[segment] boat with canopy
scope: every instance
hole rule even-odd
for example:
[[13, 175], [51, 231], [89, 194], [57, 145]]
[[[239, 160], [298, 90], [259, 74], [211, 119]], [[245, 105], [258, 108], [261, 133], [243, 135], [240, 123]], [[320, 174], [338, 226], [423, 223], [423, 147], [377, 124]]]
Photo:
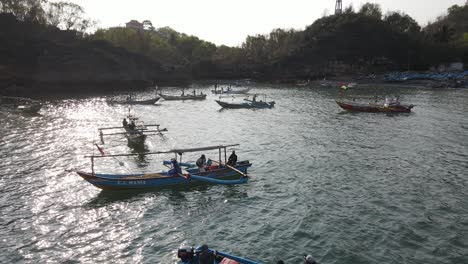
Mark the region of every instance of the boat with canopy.
[[[253, 165], [247, 160], [240, 161], [235, 164], [228, 165], [227, 160], [226, 148], [237, 146], [240, 144], [230, 144], [196, 148], [176, 149], [165, 151], [125, 154], [103, 155], [98, 155], [84, 156], [91, 159], [91, 172], [79, 171], [74, 171], [85, 180], [98, 188], [119, 190], [156, 188], [181, 185], [191, 185], [199, 183], [205, 183], [230, 185], [247, 183], [248, 179], [247, 174], [247, 169]], [[170, 170], [152, 173], [132, 173], [126, 174], [104, 173], [96, 173], [94, 168], [96, 159], [143, 155], [163, 155], [165, 154], [172, 154], [176, 157], [170, 160], [164, 160], [162, 164]], [[182, 162], [182, 156], [186, 153], [210, 151], [211, 150], [218, 150], [218, 160], [209, 159], [204, 171], [200, 171], [194, 162]], [[224, 150], [224, 162], [222, 158]]]

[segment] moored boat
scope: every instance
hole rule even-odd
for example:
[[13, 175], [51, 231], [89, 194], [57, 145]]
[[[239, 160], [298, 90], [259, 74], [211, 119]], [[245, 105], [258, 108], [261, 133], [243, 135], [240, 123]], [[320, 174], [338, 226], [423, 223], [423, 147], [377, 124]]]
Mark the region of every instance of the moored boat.
[[[247, 160], [238, 162], [233, 166], [226, 164], [226, 148], [239, 145], [237, 143], [232, 145], [223, 145], [199, 148], [181, 149], [176, 149], [168, 151], [141, 153], [108, 155], [104, 156], [85, 156], [91, 159], [91, 172], [75, 171], [82, 178], [98, 188], [119, 190], [130, 189], [138, 189], [157, 188], [181, 185], [191, 185], [199, 183], [206, 183], [230, 185], [237, 184], [242, 184], [248, 182], [247, 172], [247, 168], [253, 165]], [[160, 155], [163, 154], [175, 154], [175, 158], [170, 161], [163, 161], [163, 165], [172, 164], [171, 170], [154, 173], [139, 173], [123, 174], [95, 173], [94, 168], [95, 159], [99, 158], [144, 155]], [[185, 163], [181, 161], [183, 153], [207, 151], [210, 150], [219, 150], [219, 161], [209, 160], [210, 165], [206, 166], [206, 171], [199, 171], [199, 168], [193, 163]], [[221, 159], [221, 152], [224, 148], [224, 163]], [[177, 161], [178, 154], [180, 162]]]

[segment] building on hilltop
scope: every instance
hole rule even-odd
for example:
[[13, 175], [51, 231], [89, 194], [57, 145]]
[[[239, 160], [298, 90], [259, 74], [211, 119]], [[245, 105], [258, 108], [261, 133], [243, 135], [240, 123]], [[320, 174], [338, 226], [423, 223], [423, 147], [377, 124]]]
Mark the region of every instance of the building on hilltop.
[[144, 28], [143, 24], [139, 22], [136, 20], [131, 20], [130, 22], [126, 23], [126, 28], [132, 28], [138, 30], [144, 30]]

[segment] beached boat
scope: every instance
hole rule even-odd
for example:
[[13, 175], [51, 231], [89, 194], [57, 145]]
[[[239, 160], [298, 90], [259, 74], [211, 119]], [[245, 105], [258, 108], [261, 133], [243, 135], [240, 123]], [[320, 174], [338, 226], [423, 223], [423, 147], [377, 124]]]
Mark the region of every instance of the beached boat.
[[41, 109], [42, 105], [42, 103], [36, 100], [35, 100], [28, 98], [20, 97], [0, 96], [0, 105], [3, 107], [17, 111], [27, 113], [36, 113]]
[[178, 249], [177, 255], [180, 260], [179, 264], [199, 264], [201, 255], [205, 254], [212, 255], [213, 260], [213, 264], [259, 264], [261, 263], [250, 259], [238, 256], [224, 252], [215, 250], [208, 248], [205, 244], [194, 249], [193, 247], [187, 246], [183, 246]]
[[[118, 127], [114, 127], [98, 128], [101, 139], [101, 142], [104, 142], [104, 136], [115, 135], [124, 135], [127, 139], [130, 144], [138, 145], [142, 145], [148, 135], [160, 135], [168, 129], [160, 129], [160, 125], [158, 124], [147, 125], [137, 117], [129, 115], [123, 120], [122, 126]], [[124, 129], [125, 132], [113, 132], [104, 134], [103, 131], [115, 130], [118, 129]], [[157, 127], [152, 130], [148, 127]]]
[[406, 113], [410, 112], [414, 105], [403, 105], [398, 102], [386, 102], [382, 103], [376, 102], [362, 102], [350, 101], [336, 100], [336, 102], [339, 106], [345, 110], [349, 111], [370, 112], [375, 112], [398, 113]]
[[[237, 184], [242, 184], [248, 182], [247, 170], [252, 164], [247, 160], [238, 162], [232, 166], [226, 164], [226, 148], [239, 145], [237, 144], [232, 145], [223, 145], [199, 148], [179, 149], [175, 149], [168, 151], [140, 153], [108, 155], [102, 156], [85, 156], [91, 159], [91, 172], [75, 171], [82, 178], [98, 188], [119, 190], [130, 189], [138, 189], [157, 188], [181, 185], [193, 185], [199, 183], [206, 183], [230, 185]], [[142, 155], [160, 155], [162, 154], [174, 154], [176, 158], [169, 161], [163, 161], [163, 164], [171, 169], [167, 171], [152, 173], [111, 174], [113, 173], [95, 173], [94, 168], [94, 164], [95, 160], [100, 158]], [[197, 166], [193, 163], [188, 162], [186, 163], [182, 162], [182, 157], [183, 153], [208, 151], [210, 150], [219, 150], [219, 161], [208, 160], [205, 172], [200, 172]], [[222, 162], [221, 153], [224, 149], [224, 162]], [[167, 165], [172, 163], [172, 168]], [[174, 160], [177, 165], [174, 167]], [[179, 162], [176, 161], [179, 156]]]
[[245, 108], [250, 109], [257, 109], [270, 108], [274, 107], [275, 103], [274, 101], [267, 102], [266, 100], [264, 101], [261, 100], [259, 101], [256, 100], [257, 95], [254, 95], [252, 100], [248, 99], [244, 99], [245, 102], [235, 103], [230, 103], [219, 100], [215, 100], [220, 106], [224, 108], [235, 109]]
[[156, 103], [160, 98], [161, 97], [156, 97], [156, 98], [145, 100], [134, 100], [130, 98], [128, 98], [125, 100], [109, 100], [108, 103], [111, 104], [115, 104], [134, 105], [152, 105]]
[[191, 94], [177, 95], [169, 95], [159, 94], [159, 96], [165, 100], [205, 100], [207, 95], [205, 94], [201, 94], [195, 95]]

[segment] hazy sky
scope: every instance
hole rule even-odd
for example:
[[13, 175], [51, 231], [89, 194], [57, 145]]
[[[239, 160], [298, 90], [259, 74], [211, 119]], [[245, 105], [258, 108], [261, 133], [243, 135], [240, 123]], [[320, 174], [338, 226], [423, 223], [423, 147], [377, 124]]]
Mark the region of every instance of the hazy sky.
[[[224, 44], [230, 46], [240, 45], [248, 35], [262, 34], [269, 33], [273, 29], [278, 28], [289, 29], [287, 28], [303, 29], [325, 13], [333, 14], [336, 0], [185, 0], [70, 0], [85, 8], [87, 16], [98, 21], [100, 27], [104, 28], [123, 25], [132, 19], [141, 20], [150, 19], [156, 28], [168, 26], [180, 32], [190, 34], [219, 45]], [[464, 0], [376, 0], [368, 2], [381, 4], [383, 12], [400, 10], [412, 16], [422, 27], [429, 21], [433, 21], [438, 16], [446, 13], [447, 8], [455, 4], [462, 5], [467, 1]], [[359, 0], [343, 0], [343, 7], [352, 4], [356, 10], [364, 3], [369, 1]]]

